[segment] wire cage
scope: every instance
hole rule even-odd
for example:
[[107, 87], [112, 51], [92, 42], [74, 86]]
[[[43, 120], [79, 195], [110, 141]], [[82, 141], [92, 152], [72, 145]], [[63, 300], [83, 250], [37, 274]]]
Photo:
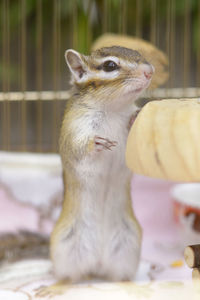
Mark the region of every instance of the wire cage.
[[86, 54], [90, 52], [92, 42], [103, 33], [108, 32], [120, 33], [140, 37], [149, 41], [167, 54], [169, 61], [169, 79], [165, 86], [154, 93], [159, 97], [200, 97], [200, 0], [194, 0], [58, 0], [1, 0], [0, 5], [0, 97], [0, 139], [1, 151], [57, 152], [59, 131], [65, 105], [68, 97], [69, 81], [69, 75], [64, 59], [64, 51], [68, 48], [74, 48]]

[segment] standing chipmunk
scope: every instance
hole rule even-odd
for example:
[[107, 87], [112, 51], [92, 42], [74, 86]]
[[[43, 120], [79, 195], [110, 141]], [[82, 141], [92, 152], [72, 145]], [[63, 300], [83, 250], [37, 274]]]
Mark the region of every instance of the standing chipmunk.
[[73, 50], [66, 50], [65, 58], [72, 75], [72, 95], [67, 104], [60, 135], [60, 152], [63, 166], [65, 191], [62, 211], [51, 236], [50, 249], [55, 274], [58, 279], [67, 279], [72, 282], [76, 282], [90, 276], [106, 279], [112, 281], [133, 280], [139, 262], [141, 242], [141, 232], [140, 227], [132, 211], [130, 189], [131, 171], [125, 166], [125, 151], [130, 122], [136, 110], [134, 102], [148, 86], [151, 80], [154, 69], [138, 52], [124, 47], [112, 46], [96, 50], [88, 57]]

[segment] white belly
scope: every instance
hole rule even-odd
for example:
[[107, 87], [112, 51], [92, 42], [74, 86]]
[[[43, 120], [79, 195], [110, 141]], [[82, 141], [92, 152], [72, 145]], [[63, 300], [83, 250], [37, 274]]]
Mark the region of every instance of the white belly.
[[127, 127], [128, 119], [113, 118], [105, 121], [103, 125], [99, 127], [99, 129], [95, 131], [94, 135], [109, 139], [111, 141], [117, 142], [117, 145], [110, 149], [112, 150], [104, 149], [99, 152], [95, 152], [90, 154], [80, 161], [77, 167], [77, 172], [84, 187], [82, 190], [83, 194], [83, 205], [86, 205], [87, 200], [91, 199], [93, 202], [95, 196], [96, 205], [99, 205], [99, 210], [103, 204], [105, 212], [105, 205], [110, 205], [114, 201], [120, 204], [124, 197], [124, 188], [130, 179], [131, 173], [126, 166], [125, 161], [125, 151], [128, 132]]
[[128, 191], [131, 174], [125, 163], [125, 150], [128, 131], [127, 129], [128, 119], [122, 120], [118, 118], [111, 118], [104, 123], [95, 134], [101, 137], [109, 139], [111, 141], [116, 141], [117, 145], [110, 150], [104, 149], [100, 152], [93, 153], [84, 158], [77, 167], [82, 185], [79, 202], [81, 207], [80, 211], [81, 217], [84, 221], [86, 231], [89, 230], [95, 232], [95, 244], [97, 244], [99, 249], [104, 249], [113, 232], [113, 236], [118, 226], [121, 227], [121, 223], [127, 216], [126, 206], [129, 199]]

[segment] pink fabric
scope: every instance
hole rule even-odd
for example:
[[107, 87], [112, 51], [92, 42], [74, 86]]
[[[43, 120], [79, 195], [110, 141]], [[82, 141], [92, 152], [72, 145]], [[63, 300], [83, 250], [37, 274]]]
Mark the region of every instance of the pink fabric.
[[173, 202], [170, 193], [170, 189], [173, 185], [173, 183], [162, 180], [153, 179], [141, 176], [134, 176], [132, 183], [132, 194], [134, 210], [140, 224], [141, 224], [143, 231], [142, 254], [142, 260], [153, 261], [156, 265], [160, 265], [160, 270], [155, 274], [154, 279], [165, 280], [191, 280], [191, 271], [184, 262], [183, 267], [172, 267], [171, 264], [176, 261], [184, 261], [183, 254], [184, 249], [183, 242], [181, 239], [179, 229], [173, 215]]
[[11, 197], [5, 190], [1, 189], [0, 190], [0, 231], [15, 231], [19, 229], [37, 230], [37, 226], [38, 218], [37, 212], [33, 208], [29, 208], [13, 201]]
[[[149, 235], [154, 236], [160, 236], [160, 238], [167, 237], [174, 238], [176, 235], [175, 225], [172, 212], [172, 202], [169, 194], [169, 190], [172, 185], [171, 183], [164, 181], [147, 178], [140, 176], [134, 176], [132, 183], [132, 194], [134, 210], [143, 229], [144, 238], [148, 238]], [[14, 231], [20, 228], [24, 228], [32, 230], [37, 230], [38, 215], [36, 210], [33, 208], [29, 208], [13, 201], [11, 197], [2, 189], [0, 189], [0, 231], [10, 230]]]
[[134, 209], [137, 216], [140, 224], [142, 225], [144, 238], [148, 238], [148, 236], [157, 237], [161, 239], [171, 238], [172, 239], [177, 238], [177, 234], [176, 225], [173, 217], [173, 213], [172, 200], [170, 194], [170, 189], [173, 184], [169, 182], [162, 180], [158, 180], [145, 177], [141, 176], [134, 176], [132, 183], [132, 196]]

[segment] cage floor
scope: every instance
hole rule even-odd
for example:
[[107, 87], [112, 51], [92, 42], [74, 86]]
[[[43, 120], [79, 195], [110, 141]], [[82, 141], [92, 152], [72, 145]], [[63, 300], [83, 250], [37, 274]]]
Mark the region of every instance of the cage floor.
[[[173, 218], [172, 207], [172, 201], [170, 197], [169, 192], [172, 183], [146, 178], [139, 176], [134, 176], [132, 183], [132, 195], [134, 208], [139, 221], [143, 229], [143, 242], [140, 266], [135, 281], [130, 283], [87, 282], [68, 286], [60, 290], [55, 291], [52, 299], [75, 299], [79, 300], [102, 299], [131, 299], [170, 299], [174, 299], [178, 295], [183, 299], [188, 299], [192, 294], [197, 295], [191, 281], [191, 270], [184, 264], [183, 255], [184, 246]], [[36, 289], [43, 285], [48, 286], [56, 281], [51, 272], [51, 262], [47, 260], [29, 260], [15, 263], [0, 269], [0, 299], [35, 299]], [[24, 228], [37, 231], [39, 214], [36, 209], [32, 207], [22, 206], [17, 202], [12, 200], [12, 195], [8, 193], [2, 187], [0, 190], [0, 231], [13, 230]], [[48, 232], [52, 227], [52, 223], [48, 221], [44, 230]], [[39, 297], [36, 299], [49, 299], [46, 295], [44, 298]]]

